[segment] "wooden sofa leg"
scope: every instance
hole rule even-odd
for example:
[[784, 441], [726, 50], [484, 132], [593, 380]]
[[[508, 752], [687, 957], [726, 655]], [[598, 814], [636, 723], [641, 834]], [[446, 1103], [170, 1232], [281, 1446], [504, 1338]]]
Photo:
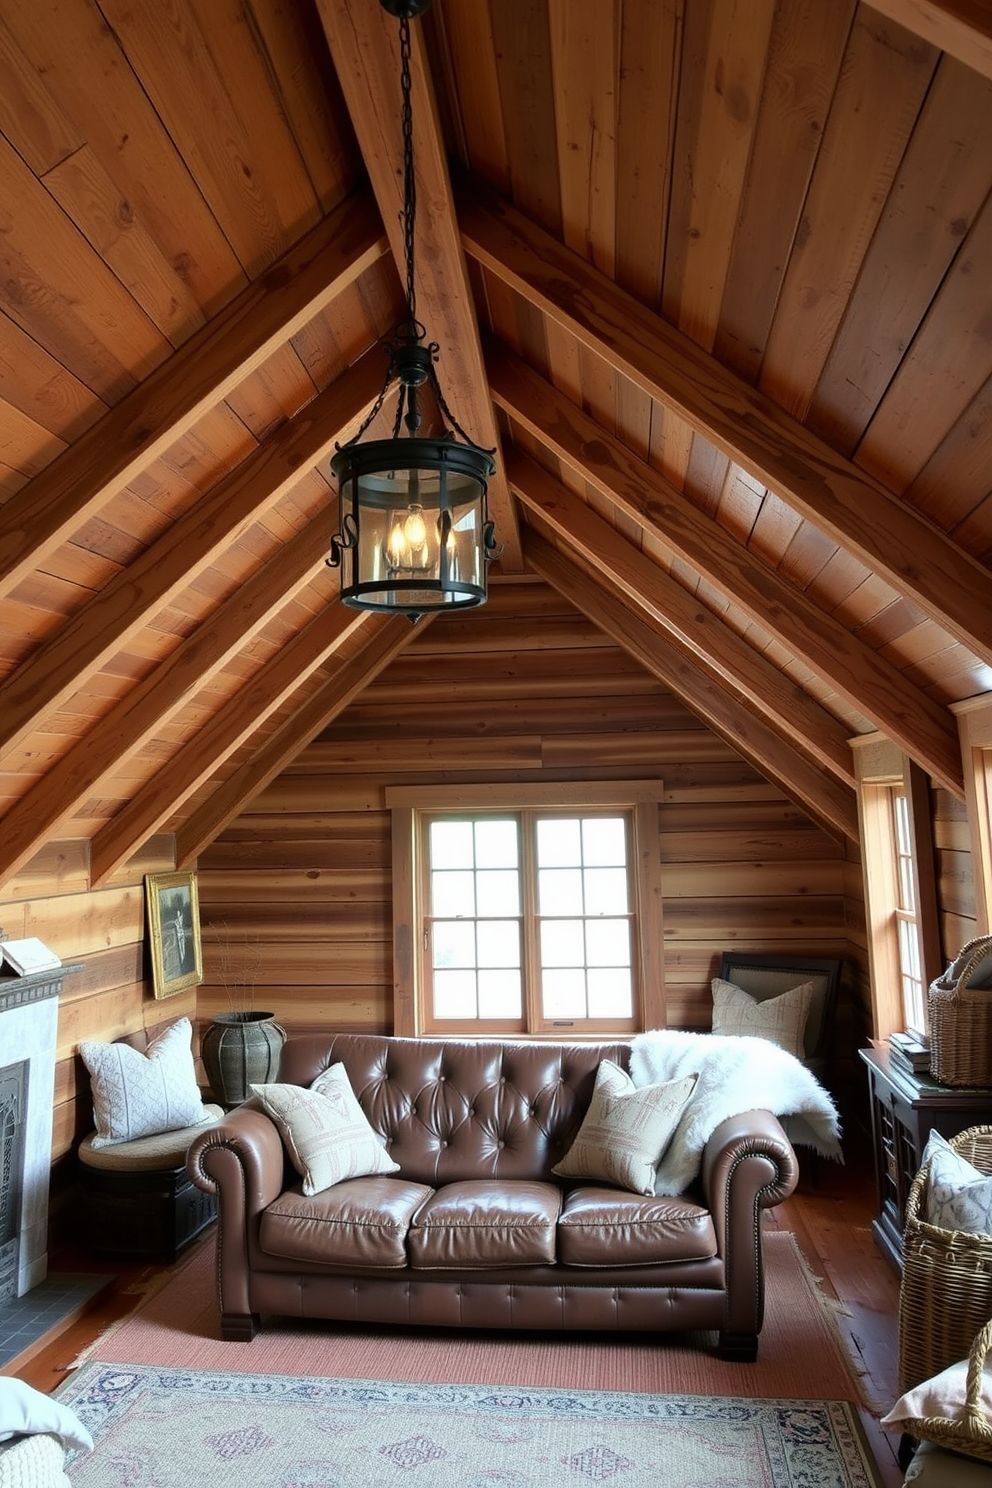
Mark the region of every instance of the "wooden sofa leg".
[[221, 1334], [223, 1341], [238, 1342], [251, 1342], [260, 1324], [259, 1314], [255, 1313], [242, 1314], [224, 1313], [221, 1320]]
[[718, 1354], [721, 1359], [734, 1362], [755, 1362], [758, 1351], [758, 1335], [750, 1333], [730, 1333], [721, 1331], [718, 1340]]

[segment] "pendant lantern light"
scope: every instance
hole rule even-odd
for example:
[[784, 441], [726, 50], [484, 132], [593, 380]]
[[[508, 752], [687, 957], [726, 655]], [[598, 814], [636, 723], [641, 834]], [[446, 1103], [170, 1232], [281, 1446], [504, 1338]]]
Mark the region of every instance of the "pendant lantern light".
[[[401, 613], [416, 621], [424, 613], [472, 607], [486, 602], [487, 567], [497, 549], [487, 511], [487, 481], [495, 469], [492, 451], [480, 447], [465, 434], [447, 407], [436, 373], [437, 343], [429, 343], [416, 313], [414, 245], [416, 211], [410, 69], [410, 20], [426, 11], [431, 0], [379, 0], [385, 10], [398, 18], [400, 33], [404, 200], [402, 213], [406, 277], [406, 313], [384, 346], [390, 356], [386, 380], [375, 404], [353, 439], [338, 448], [330, 463], [340, 491], [339, 532], [332, 538], [329, 565], [341, 568], [341, 599], [349, 607], [386, 613]], [[391, 438], [362, 440], [395, 382], [399, 390]], [[422, 438], [418, 391], [429, 386], [445, 426], [443, 434]]]

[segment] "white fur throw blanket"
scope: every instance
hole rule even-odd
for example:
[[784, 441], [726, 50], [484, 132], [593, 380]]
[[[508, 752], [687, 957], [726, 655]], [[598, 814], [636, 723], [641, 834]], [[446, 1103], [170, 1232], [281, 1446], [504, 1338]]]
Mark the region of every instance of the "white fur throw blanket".
[[699, 1078], [689, 1104], [658, 1167], [655, 1193], [677, 1196], [699, 1175], [705, 1144], [721, 1121], [753, 1109], [765, 1109], [780, 1118], [792, 1144], [809, 1146], [825, 1157], [842, 1161], [837, 1110], [827, 1091], [801, 1062], [769, 1041], [756, 1038], [660, 1030], [639, 1034], [633, 1040], [630, 1063], [630, 1075], [636, 1086], [662, 1083], [697, 1073]]

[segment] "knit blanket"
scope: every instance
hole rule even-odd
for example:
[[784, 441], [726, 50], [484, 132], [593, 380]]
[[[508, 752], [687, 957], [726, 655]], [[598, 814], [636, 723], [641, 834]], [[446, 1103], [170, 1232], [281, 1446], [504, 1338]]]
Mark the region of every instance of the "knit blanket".
[[837, 1110], [828, 1092], [799, 1060], [765, 1039], [655, 1029], [634, 1037], [630, 1061], [630, 1076], [637, 1087], [699, 1075], [691, 1100], [658, 1167], [655, 1193], [661, 1195], [679, 1195], [699, 1175], [705, 1143], [722, 1121], [753, 1109], [765, 1109], [780, 1118], [792, 1145], [809, 1146], [824, 1157], [842, 1161]]

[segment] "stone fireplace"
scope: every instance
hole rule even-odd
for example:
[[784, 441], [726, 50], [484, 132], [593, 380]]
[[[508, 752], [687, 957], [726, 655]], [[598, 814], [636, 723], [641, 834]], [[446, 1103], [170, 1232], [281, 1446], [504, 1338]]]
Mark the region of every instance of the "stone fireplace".
[[46, 1278], [48, 1255], [48, 1213], [58, 1001], [66, 968], [20, 977], [0, 977], [0, 1308], [11, 1298], [21, 1296]]

